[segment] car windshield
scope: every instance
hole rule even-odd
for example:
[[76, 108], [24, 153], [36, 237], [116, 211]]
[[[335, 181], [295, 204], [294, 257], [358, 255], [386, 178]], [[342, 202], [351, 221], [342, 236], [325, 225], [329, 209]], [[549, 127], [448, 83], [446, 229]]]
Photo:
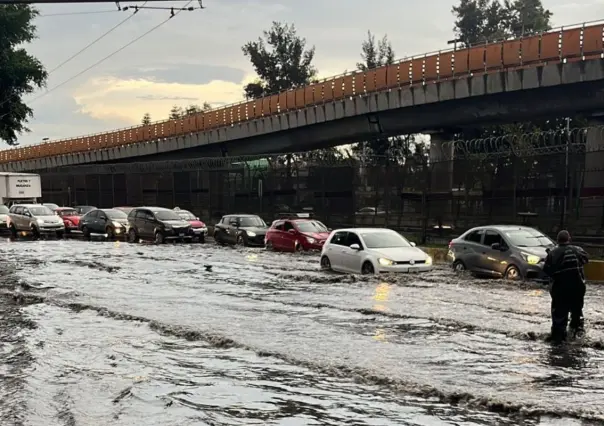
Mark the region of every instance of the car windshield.
[[0, 205], [0, 214], [8, 214], [9, 212], [9, 208], [4, 205]]
[[184, 220], [196, 220], [196, 218], [192, 213], [188, 211], [180, 210], [177, 214]]
[[255, 216], [257, 217], [241, 217], [239, 220], [239, 226], [242, 227], [267, 227], [266, 223], [259, 217]]
[[58, 210], [57, 212], [59, 216], [77, 216], [79, 215], [76, 210], [72, 209], [68, 209], [70, 210]]
[[129, 213], [134, 209], [131, 207], [119, 207], [114, 209], [114, 210], [118, 210], [123, 212], [127, 214], [128, 213]]
[[34, 216], [51, 216], [55, 214], [48, 207], [44, 206], [36, 206], [34, 207], [29, 207], [28, 209], [30, 213]]
[[123, 211], [112, 209], [108, 210], [104, 210], [104, 212], [108, 217], [108, 218], [116, 220], [123, 219], [127, 219], [127, 216]]
[[84, 214], [96, 209], [96, 207], [90, 206], [78, 206], [80, 207], [75, 207], [83, 214]]
[[155, 211], [153, 212], [155, 216], [158, 220], [174, 221], [178, 221], [182, 220], [178, 214], [171, 210], [164, 210], [160, 211]]
[[56, 209], [60, 207], [56, 204], [52, 203], [46, 203], [43, 205], [51, 209]]
[[301, 222], [296, 222], [296, 226], [300, 232], [307, 233], [324, 233], [329, 232], [325, 225], [318, 221], [299, 221]]
[[549, 247], [554, 245], [554, 243], [549, 237], [536, 230], [519, 229], [515, 230], [505, 231], [505, 235], [512, 245], [519, 247]]
[[392, 231], [393, 232], [370, 232], [360, 233], [367, 248], [386, 248], [407, 247], [411, 247], [411, 245], [406, 239], [396, 232]]

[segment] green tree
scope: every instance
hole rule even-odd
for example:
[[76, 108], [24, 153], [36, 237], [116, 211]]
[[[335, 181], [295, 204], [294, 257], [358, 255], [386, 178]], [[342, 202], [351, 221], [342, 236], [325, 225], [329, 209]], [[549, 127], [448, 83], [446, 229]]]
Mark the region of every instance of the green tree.
[[170, 111], [169, 118], [170, 119], [178, 119], [183, 117], [184, 112], [182, 108], [176, 105], [174, 105]]
[[149, 113], [145, 113], [141, 121], [141, 124], [146, 125], [148, 125], [152, 123], [151, 117]]
[[10, 145], [17, 145], [17, 135], [30, 130], [25, 125], [33, 114], [33, 110], [22, 101], [22, 97], [45, 85], [47, 74], [41, 62], [31, 55], [23, 48], [23, 44], [31, 42], [36, 36], [36, 28], [31, 21], [38, 15], [37, 10], [28, 5], [0, 5], [0, 138]]
[[295, 26], [278, 22], [273, 22], [272, 27], [267, 31], [263, 31], [263, 38], [246, 43], [242, 48], [244, 55], [249, 58], [258, 77], [256, 81], [248, 84], [244, 89], [246, 99], [255, 99], [282, 91], [304, 86], [310, 84], [318, 72], [312, 64], [315, 53], [315, 47], [306, 49], [306, 39], [298, 36]]
[[551, 12], [543, 7], [541, 0], [506, 0], [502, 3], [498, 0], [460, 0], [459, 4], [451, 8], [455, 18], [454, 30], [458, 39], [466, 46], [481, 43], [536, 34], [551, 29], [550, 21], [552, 16]]
[[395, 57], [395, 53], [389, 40], [386, 34], [376, 45], [375, 36], [368, 30], [368, 37], [362, 44], [362, 50], [361, 54], [362, 62], [357, 63], [357, 69], [361, 71], [366, 71], [370, 69], [394, 63]]

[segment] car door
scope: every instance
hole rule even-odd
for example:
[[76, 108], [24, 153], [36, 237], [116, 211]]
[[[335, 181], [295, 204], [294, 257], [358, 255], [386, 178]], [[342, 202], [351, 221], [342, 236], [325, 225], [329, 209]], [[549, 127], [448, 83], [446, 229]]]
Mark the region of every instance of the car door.
[[24, 222], [25, 217], [23, 216], [23, 212], [24, 208], [20, 206], [17, 206], [12, 209], [11, 219], [14, 223], [14, 225], [17, 230], [21, 230], [25, 229]]
[[328, 246], [327, 252], [326, 254], [330, 261], [332, 269], [339, 271], [349, 272], [346, 266], [346, 258], [344, 252], [346, 248], [347, 238], [347, 231], [337, 231], [333, 236]]
[[98, 213], [96, 210], [88, 213], [84, 215], [81, 221], [81, 225], [82, 229], [85, 226], [89, 231], [94, 232], [95, 221]]
[[[481, 259], [481, 269], [490, 274], [497, 275], [503, 275], [508, 265], [506, 260], [508, 256], [505, 252], [508, 252], [506, 243], [500, 233], [493, 229], [487, 229], [484, 234], [483, 241], [483, 249]], [[494, 243], [499, 245], [507, 250], [496, 250], [491, 247]]]
[[459, 249], [455, 254], [457, 259], [461, 260], [469, 271], [478, 271], [482, 270], [481, 265], [482, 247], [483, 249], [482, 240], [485, 231], [481, 228], [470, 232], [463, 238]]
[[270, 230], [269, 229], [270, 240], [273, 245], [274, 249], [282, 250], [283, 242], [283, 236], [282, 234], [284, 230], [284, 221], [276, 221], [272, 226]]
[[239, 217], [230, 216], [225, 226], [226, 236], [226, 241], [231, 244], [236, 244], [237, 240], [238, 233], [239, 229], [240, 219]]
[[96, 224], [99, 233], [105, 233], [108, 220], [108, 217], [104, 211], [98, 210], [98, 216]]
[[21, 214], [17, 217], [19, 217], [19, 222], [21, 229], [27, 229], [31, 228], [33, 220], [33, 216], [27, 207], [22, 207], [22, 209]]
[[142, 213], [141, 228], [142, 226], [144, 236], [147, 238], [155, 238], [155, 231], [157, 223], [158, 222], [153, 213], [149, 210], [143, 210]]
[[[343, 259], [347, 269], [351, 272], [356, 273], [360, 273], [361, 269], [362, 251], [364, 247], [358, 235], [354, 232], [348, 232], [346, 245], [343, 251]], [[361, 249], [360, 251], [349, 247], [354, 244], [358, 244]]]
[[283, 231], [281, 232], [282, 238], [282, 246], [284, 250], [291, 251], [295, 250], [296, 242], [299, 238], [298, 232], [291, 221], [285, 221], [283, 225]]

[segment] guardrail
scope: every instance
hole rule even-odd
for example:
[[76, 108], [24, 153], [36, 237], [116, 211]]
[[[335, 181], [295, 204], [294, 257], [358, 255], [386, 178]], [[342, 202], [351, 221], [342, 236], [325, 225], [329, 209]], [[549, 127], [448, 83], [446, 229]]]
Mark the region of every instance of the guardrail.
[[177, 136], [229, 127], [240, 123], [326, 103], [407, 86], [432, 84], [437, 82], [483, 74], [503, 69], [539, 66], [546, 64], [601, 58], [604, 51], [604, 23], [584, 23], [567, 27], [558, 28], [544, 33], [528, 37], [478, 45], [463, 49], [452, 49], [424, 54], [403, 59], [393, 64], [361, 72], [350, 72], [316, 82], [310, 85], [282, 92], [256, 100], [244, 101], [214, 110], [192, 114], [181, 119], [169, 120], [96, 134], [47, 142], [36, 145], [0, 151], [0, 164], [100, 150], [144, 142], [155, 141]]

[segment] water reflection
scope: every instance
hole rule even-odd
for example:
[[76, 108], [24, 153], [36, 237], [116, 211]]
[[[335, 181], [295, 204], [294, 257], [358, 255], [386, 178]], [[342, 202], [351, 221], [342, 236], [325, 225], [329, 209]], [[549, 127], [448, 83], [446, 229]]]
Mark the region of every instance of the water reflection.
[[389, 300], [389, 296], [391, 288], [391, 285], [384, 283], [380, 283], [375, 289], [374, 295], [372, 299], [377, 302], [371, 308], [378, 311], [388, 311], [387, 303]]
[[572, 343], [567, 344], [555, 345], [550, 346], [545, 353], [544, 362], [548, 365], [555, 367], [568, 368], [568, 369], [579, 370], [587, 367], [589, 359], [587, 352], [583, 348]]

